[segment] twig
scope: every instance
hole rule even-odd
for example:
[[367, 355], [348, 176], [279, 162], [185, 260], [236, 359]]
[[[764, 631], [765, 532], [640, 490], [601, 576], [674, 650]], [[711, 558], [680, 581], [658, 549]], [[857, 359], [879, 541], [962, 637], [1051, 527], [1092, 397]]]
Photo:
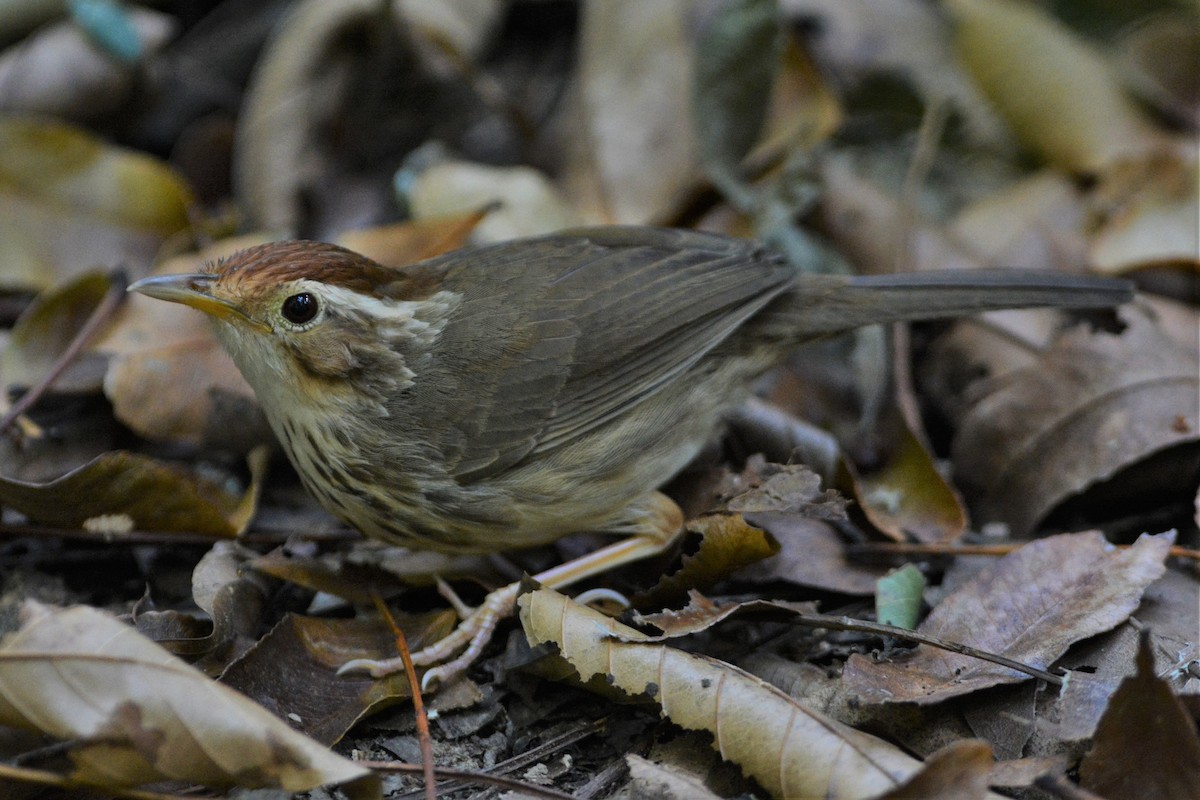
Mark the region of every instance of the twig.
[[424, 793], [427, 800], [437, 800], [437, 789], [429, 724], [421, 692], [421, 684], [417, 678], [406, 636], [379, 593], [371, 586], [371, 593], [374, 604], [392, 631], [411, 688], [415, 719], [422, 760], [424, 783]]
[[[572, 796], [554, 789], [502, 776], [484, 773], [438, 767], [434, 771], [438, 778], [459, 780], [493, 785], [502, 788], [518, 791], [533, 796], [546, 798], [550, 800], [573, 800]], [[359, 761], [357, 763], [378, 772], [392, 772], [410, 774], [423, 773], [422, 765], [408, 764], [400, 762]]]
[[0, 421], [0, 433], [6, 432], [13, 422], [32, 407], [72, 363], [90, 340], [108, 321], [119, 306], [125, 296], [126, 276], [122, 270], [117, 270], [111, 276], [111, 285], [103, 298], [89, 316], [74, 338], [43, 378], [20, 397]]
[[852, 618], [813, 614], [796, 614], [794, 621], [807, 627], [867, 633], [911, 641], [990, 662], [1033, 676], [1056, 686], [1062, 686], [1063, 680], [1061, 676], [1002, 656], [959, 643], [944, 640], [914, 631], [887, 625], [858, 620]]
[[[964, 555], [997, 556], [1007, 555], [1021, 548], [1026, 543], [982, 544], [937, 544], [915, 543], [878, 542], [850, 545], [846, 548], [849, 555], [928, 555], [952, 557]], [[1200, 550], [1173, 545], [1169, 550], [1169, 556], [1179, 558], [1200, 561]], [[1128, 549], [1131, 545], [1114, 545], [1119, 549]]]

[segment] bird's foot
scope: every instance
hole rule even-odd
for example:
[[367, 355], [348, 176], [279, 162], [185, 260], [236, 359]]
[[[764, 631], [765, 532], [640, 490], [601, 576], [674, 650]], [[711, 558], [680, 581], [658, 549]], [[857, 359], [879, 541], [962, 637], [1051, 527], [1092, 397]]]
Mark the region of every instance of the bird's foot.
[[[479, 658], [501, 620], [512, 614], [520, 587], [520, 583], [513, 583], [491, 592], [480, 606], [463, 615], [463, 619], [452, 633], [411, 655], [414, 666], [437, 665], [426, 671], [421, 680], [422, 692], [438, 686], [461, 674]], [[367, 659], [354, 659], [346, 662], [338, 671], [338, 675], [364, 673], [374, 678], [382, 678], [404, 669], [403, 658], [397, 657], [383, 660]]]

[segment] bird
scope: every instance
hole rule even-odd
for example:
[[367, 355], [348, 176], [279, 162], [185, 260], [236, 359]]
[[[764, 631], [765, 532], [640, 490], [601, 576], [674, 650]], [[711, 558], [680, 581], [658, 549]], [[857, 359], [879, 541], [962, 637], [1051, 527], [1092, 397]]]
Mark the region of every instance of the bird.
[[[1123, 280], [1057, 273], [994, 269], [855, 276], [804, 273], [771, 248], [752, 240], [699, 231], [638, 226], [596, 226], [466, 248], [404, 267], [389, 267], [333, 244], [300, 240], [262, 244], [210, 263], [196, 274], [153, 276], [134, 283], [128, 290], [197, 309], [213, 317], [217, 336], [248, 382], [303, 485], [328, 510], [372, 540], [446, 553], [489, 553], [550, 543], [568, 534], [590, 531], [624, 535], [615, 543], [534, 576], [545, 585], [560, 587], [662, 550], [684, 526], [681, 510], [657, 489], [686, 466], [714, 436], [724, 416], [749, 398], [756, 379], [776, 366], [799, 344], [873, 324], [952, 317], [1011, 307], [1111, 307], [1131, 300], [1132, 286]], [[428, 687], [461, 672], [481, 654], [499, 619], [513, 610], [518, 584], [498, 588], [446, 638], [413, 655]], [[399, 659], [351, 662], [344, 668], [382, 676], [402, 668]]]

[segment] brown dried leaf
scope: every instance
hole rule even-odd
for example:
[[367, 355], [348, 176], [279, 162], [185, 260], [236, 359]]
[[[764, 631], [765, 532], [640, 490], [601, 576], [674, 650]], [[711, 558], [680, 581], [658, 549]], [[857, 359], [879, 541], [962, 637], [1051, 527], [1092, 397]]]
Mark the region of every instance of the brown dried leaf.
[[639, 634], [637, 641], [657, 642], [701, 632], [742, 611], [762, 611], [770, 613], [799, 614], [816, 614], [816, 603], [793, 603], [778, 601], [758, 600], [717, 604], [693, 590], [688, 592], [688, 606], [680, 610], [668, 610], [653, 614], [634, 614], [634, 622], [652, 625], [663, 631], [661, 636], [648, 636]]
[[661, 704], [663, 715], [685, 729], [711, 731], [717, 750], [776, 797], [867, 798], [892, 789], [917, 772], [920, 763], [890, 744], [843, 725], [805, 707], [772, 686], [725, 662], [642, 641], [639, 633], [550, 590], [536, 590], [519, 598], [520, 618], [532, 646], [552, 643], [585, 681], [599, 676], [631, 695], [648, 695]]
[[934, 463], [933, 457], [898, 413], [889, 412], [894, 418], [894, 424], [882, 426], [895, 433], [895, 441], [888, 443], [881, 463], [869, 471], [858, 470], [847, 458], [842, 461], [860, 508], [874, 527], [894, 541], [907, 541], [910, 537], [920, 542], [944, 542], [959, 539], [967, 526], [967, 516], [959, 493], [944, 479]]
[[[199, 444], [211, 441], [227, 451], [244, 451], [272, 439], [252, 391], [213, 334], [210, 320], [201, 312], [136, 294], [130, 296], [115, 324], [97, 345], [97, 349], [111, 355], [103, 387], [118, 419], [140, 435], [151, 440]], [[197, 273], [204, 263], [229, 255], [241, 249], [268, 241], [261, 233], [220, 240], [198, 252], [167, 259], [152, 274]]]
[[0, 501], [37, 522], [66, 527], [83, 527], [116, 534], [129, 530], [178, 531], [233, 537], [246, 525], [253, 512], [255, 489], [239, 496], [208, 480], [175, 466], [133, 453], [117, 451], [104, 454], [56, 479], [43, 484], [0, 478]]
[[324, 784], [354, 782], [359, 797], [380, 797], [378, 782], [366, 769], [330, 752], [237, 692], [212, 681], [112, 617], [87, 606], [56, 610], [30, 605], [24, 626], [0, 645], [0, 719], [6, 724], [36, 729], [58, 739], [71, 741], [72, 778], [97, 786], [132, 786], [170, 778], [213, 786], [277, 787], [301, 792]]
[[948, 745], [929, 756], [920, 771], [903, 785], [880, 796], [879, 800], [972, 800], [986, 798], [991, 794], [988, 790], [990, 772], [993, 765], [991, 746], [980, 740], [961, 740]]
[[1081, 784], [1086, 788], [1111, 800], [1187, 800], [1200, 796], [1200, 740], [1195, 723], [1169, 685], [1156, 674], [1149, 632], [1142, 636], [1137, 656], [1137, 674], [1124, 680], [1113, 696], [1096, 732], [1093, 746], [1080, 765]]
[[56, 123], [10, 116], [0, 117], [0, 266], [0, 286], [8, 288], [43, 288], [99, 265], [148, 264], [167, 237], [187, 227], [187, 207], [192, 200], [187, 186], [166, 165], [144, 154], [111, 146], [78, 129]]
[[1200, 230], [1197, 225], [1200, 214], [1200, 174], [1196, 160], [1164, 158], [1111, 171], [1096, 192], [1093, 203], [1102, 209], [1103, 220], [1091, 243], [1090, 264], [1096, 270], [1105, 273], [1120, 273], [1148, 266], [1176, 266], [1195, 271], [1200, 270]]
[[[221, 682], [247, 695], [281, 717], [289, 719], [298, 730], [326, 745], [336, 743], [355, 722], [384, 706], [411, 697], [409, 682], [403, 670], [379, 680], [365, 675], [338, 675], [336, 670], [353, 658], [384, 659], [396, 656], [396, 643], [389, 626], [381, 619], [332, 620], [290, 614], [221, 675]], [[416, 617], [400, 615], [399, 620], [411, 650], [416, 651], [450, 633], [455, 622], [454, 611], [444, 610]]]
[[780, 545], [780, 552], [773, 557], [757, 563], [739, 572], [738, 579], [760, 582], [777, 581], [852, 595], [870, 596], [875, 593], [875, 582], [887, 572], [887, 567], [860, 563], [846, 556], [846, 543], [834, 527], [823, 520], [787, 514], [757, 513], [749, 516], [752, 523], [770, 533]]
[[[1163, 335], [1144, 312], [1127, 308], [1121, 315], [1129, 326], [1122, 334], [1093, 333], [1082, 327], [1069, 332], [1042, 354], [1037, 364], [973, 386], [973, 405], [965, 416], [952, 447], [956, 481], [979, 497], [975, 510], [982, 519], [1006, 521], [1017, 536], [1027, 533], [1061, 502], [1133, 465], [1175, 445], [1195, 445], [1200, 437], [1200, 412], [1195, 401], [1200, 391], [1200, 369], [1196, 355]], [[1152, 481], [1157, 492], [1190, 492], [1194, 478], [1180, 470], [1165, 470]]]
[[672, 765], [658, 764], [633, 753], [625, 755], [636, 796], [656, 800], [720, 800], [721, 796], [716, 794], [693, 775]]
[[688, 530], [701, 534], [700, 544], [696, 552], [683, 558], [679, 570], [662, 578], [656, 585], [635, 599], [635, 604], [644, 607], [665, 607], [693, 589], [706, 589], [739, 569], [776, 554], [780, 547], [769, 534], [747, 523], [740, 513], [720, 513], [704, 515], [688, 523]]
[[336, 243], [385, 265], [400, 267], [442, 254], [466, 245], [471, 234], [495, 207], [485, 204], [476, 211], [456, 215], [415, 220], [389, 225], [342, 232]]
[[[1043, 669], [1060, 657], [1072, 643], [1115, 627], [1136, 608], [1145, 588], [1162, 574], [1173, 534], [1141, 537], [1129, 550], [1114, 551], [1098, 532], [1055, 536], [1031, 543], [993, 564], [945, 598], [917, 628], [918, 632], [973, 647]], [[844, 682], [867, 702], [903, 702], [932, 703], [993, 686], [1027, 680], [1029, 676], [992, 663], [920, 645], [908, 656], [880, 663], [855, 653], [848, 661], [843, 674]]]

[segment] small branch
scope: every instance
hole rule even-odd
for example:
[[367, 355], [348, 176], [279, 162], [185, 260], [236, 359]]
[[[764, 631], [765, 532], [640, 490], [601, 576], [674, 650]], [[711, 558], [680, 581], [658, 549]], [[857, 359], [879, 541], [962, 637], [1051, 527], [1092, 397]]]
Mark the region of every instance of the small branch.
[[[443, 779], [451, 779], [492, 785], [500, 788], [518, 791], [524, 794], [549, 800], [574, 800], [570, 795], [554, 789], [501, 776], [484, 773], [437, 767], [434, 771], [437, 777]], [[356, 763], [378, 772], [389, 772], [409, 774], [419, 774], [423, 772], [423, 765], [409, 764], [398, 762], [360, 761]]]

